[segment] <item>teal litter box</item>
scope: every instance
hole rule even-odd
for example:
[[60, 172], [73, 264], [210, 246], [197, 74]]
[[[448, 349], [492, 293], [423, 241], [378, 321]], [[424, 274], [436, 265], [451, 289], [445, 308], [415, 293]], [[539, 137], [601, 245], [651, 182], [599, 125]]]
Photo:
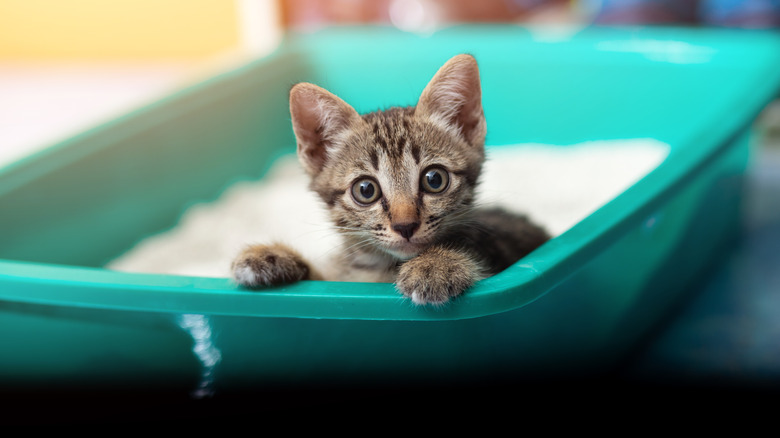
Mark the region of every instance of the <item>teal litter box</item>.
[[[335, 28], [308, 35], [289, 35], [274, 54], [218, 76], [68, 140], [0, 170], [0, 383], [3, 387], [140, 385], [210, 391], [270, 384], [510, 378], [585, 375], [611, 370], [650, 332], [738, 234], [743, 175], [748, 163], [750, 125], [780, 87], [780, 36], [768, 33], [660, 28], [628, 29], [590, 28], [568, 35], [535, 31], [515, 26], [467, 26], [448, 28], [426, 38], [387, 28]], [[652, 138], [671, 145], [669, 155], [658, 167], [613, 200], [506, 271], [483, 281], [445, 309], [416, 308], [400, 298], [390, 284], [304, 282], [259, 293], [237, 289], [228, 279], [112, 272], [101, 267], [144, 237], [171, 228], [190, 204], [212, 200], [235, 181], [261, 178], [275, 158], [295, 150], [286, 97], [293, 82], [308, 81], [323, 85], [363, 111], [413, 102], [437, 68], [453, 54], [473, 53], [481, 66], [489, 144], [536, 142], [565, 145], [588, 140]]]

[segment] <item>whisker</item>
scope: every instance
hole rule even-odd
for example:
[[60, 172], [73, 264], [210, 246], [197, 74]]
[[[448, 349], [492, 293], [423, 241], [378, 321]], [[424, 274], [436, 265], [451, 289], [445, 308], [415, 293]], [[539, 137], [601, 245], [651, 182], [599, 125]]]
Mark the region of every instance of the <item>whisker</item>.
[[373, 243], [373, 238], [368, 237], [353, 244], [349, 246], [342, 248], [342, 254], [346, 257], [351, 256], [366, 248], [371, 246]]
[[450, 231], [456, 228], [467, 226], [473, 228], [475, 228], [484, 233], [490, 234], [494, 234], [494, 231], [479, 221], [473, 218], [473, 213], [477, 207], [474, 203], [457, 209], [444, 216], [445, 220], [439, 225], [444, 231]]
[[[332, 255], [335, 251], [339, 251], [344, 256], [350, 255], [360, 250], [362, 246], [372, 242], [370, 238], [365, 238], [345, 247], [342, 242], [342, 244], [335, 245], [322, 253], [315, 258], [317, 260]], [[346, 252], [351, 250], [353, 252]]]
[[363, 228], [359, 227], [355, 227], [337, 226], [333, 225], [329, 228], [340, 230], [355, 231], [367, 231]]

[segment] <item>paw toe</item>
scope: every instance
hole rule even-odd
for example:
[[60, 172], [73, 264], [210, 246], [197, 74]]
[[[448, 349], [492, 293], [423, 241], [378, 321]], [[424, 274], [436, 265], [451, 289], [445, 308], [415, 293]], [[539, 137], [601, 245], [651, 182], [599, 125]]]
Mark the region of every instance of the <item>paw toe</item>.
[[290, 249], [279, 246], [257, 246], [246, 249], [234, 262], [232, 268], [232, 274], [235, 280], [239, 285], [252, 288], [277, 285], [294, 282], [308, 278], [309, 274], [308, 265], [301, 259], [299, 255]]
[[248, 287], [255, 287], [260, 286], [260, 277], [250, 266], [243, 264], [237, 264], [233, 269], [233, 276], [236, 282], [240, 285]]

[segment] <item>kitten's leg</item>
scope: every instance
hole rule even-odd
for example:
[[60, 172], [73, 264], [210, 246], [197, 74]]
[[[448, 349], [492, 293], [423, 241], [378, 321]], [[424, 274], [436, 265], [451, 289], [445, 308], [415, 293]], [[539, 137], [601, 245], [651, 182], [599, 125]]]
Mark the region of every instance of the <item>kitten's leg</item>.
[[243, 250], [233, 262], [231, 268], [232, 275], [238, 284], [252, 288], [290, 283], [307, 279], [318, 280], [322, 277], [314, 270], [310, 266], [299, 253], [283, 244], [272, 244], [270, 245], [256, 245], [250, 246]]
[[404, 263], [400, 268], [395, 287], [404, 295], [412, 299], [415, 304], [423, 305], [428, 304], [443, 304], [451, 298], [459, 295], [479, 280], [485, 277], [481, 264], [468, 253], [462, 250], [435, 246], [427, 249], [416, 257]]

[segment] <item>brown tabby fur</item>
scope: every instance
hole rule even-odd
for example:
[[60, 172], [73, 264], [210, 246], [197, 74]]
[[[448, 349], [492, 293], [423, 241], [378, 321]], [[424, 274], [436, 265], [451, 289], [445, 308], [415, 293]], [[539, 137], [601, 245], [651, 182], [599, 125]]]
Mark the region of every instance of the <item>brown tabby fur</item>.
[[[546, 232], [523, 217], [498, 209], [473, 208], [474, 194], [484, 159], [486, 124], [482, 111], [479, 73], [474, 57], [459, 54], [443, 65], [421, 94], [416, 107], [397, 108], [360, 115], [350, 105], [324, 89], [308, 83], [297, 84], [290, 92], [290, 107], [300, 161], [311, 178], [310, 186], [326, 203], [332, 221], [343, 237], [344, 245], [337, 272], [319, 274], [295, 251], [281, 244], [251, 246], [241, 252], [232, 265], [234, 276], [240, 284], [252, 288], [307, 279], [395, 282], [397, 290], [417, 304], [441, 304], [460, 294], [480, 279], [503, 270], [548, 240]], [[374, 202], [360, 203], [353, 193], [353, 184], [370, 177], [381, 194]], [[438, 193], [423, 190], [423, 179], [431, 168], [440, 169], [448, 181]]]

